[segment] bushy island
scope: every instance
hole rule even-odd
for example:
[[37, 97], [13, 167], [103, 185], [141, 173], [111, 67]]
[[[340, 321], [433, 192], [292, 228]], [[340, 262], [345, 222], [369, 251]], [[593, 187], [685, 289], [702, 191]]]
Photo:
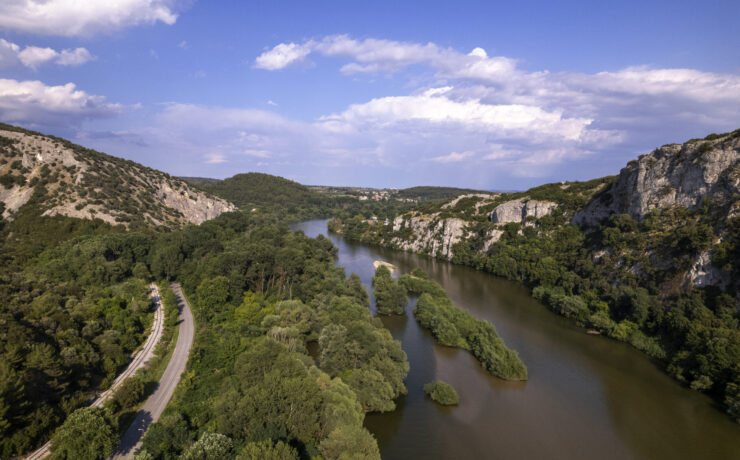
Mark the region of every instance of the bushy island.
[[437, 342], [441, 345], [469, 350], [490, 374], [506, 380], [527, 380], [527, 370], [517, 353], [506, 346], [490, 322], [477, 319], [453, 304], [442, 287], [437, 283], [429, 279], [427, 273], [417, 267], [411, 274], [400, 275], [399, 282], [411, 295], [419, 296], [414, 312], [415, 319], [423, 327], [431, 332]]
[[425, 393], [434, 401], [444, 406], [457, 405], [459, 402], [459, 397], [453, 386], [443, 381], [439, 381], [435, 382], [426, 383], [423, 388]]
[[404, 308], [408, 303], [408, 299], [405, 288], [396, 280], [392, 278], [390, 270], [384, 265], [380, 265], [376, 270], [375, 275], [372, 280], [377, 309], [377, 313], [381, 315], [389, 315], [393, 314], [400, 315], [404, 315]]
[[[447, 202], [427, 203], [390, 220], [388, 225], [369, 225], [359, 218], [342, 218], [331, 222], [329, 228], [342, 233], [344, 239], [430, 255], [525, 284], [548, 308], [606, 336], [629, 343], [656, 360], [673, 377], [693, 389], [705, 392], [724, 405], [730, 416], [740, 421], [740, 315], [737, 304], [740, 293], [740, 129], [731, 133], [690, 140], [684, 144], [668, 144], [627, 164], [618, 177], [607, 177], [586, 182], [568, 182], [548, 184], [518, 193], [469, 194]], [[448, 343], [454, 343], [455, 334], [449, 334]]]

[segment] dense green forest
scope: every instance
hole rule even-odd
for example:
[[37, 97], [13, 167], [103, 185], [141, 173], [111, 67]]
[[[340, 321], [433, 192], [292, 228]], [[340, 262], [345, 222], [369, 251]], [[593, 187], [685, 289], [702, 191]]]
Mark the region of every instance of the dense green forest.
[[130, 353], [137, 347], [152, 319], [145, 278], [150, 278], [146, 265], [138, 263], [151, 247], [151, 239], [143, 234], [125, 233], [99, 221], [85, 221], [61, 217], [41, 217], [28, 211], [11, 223], [4, 223], [0, 270], [0, 436], [0, 456], [7, 457], [25, 453], [48, 437], [55, 427], [77, 408], [88, 403], [96, 389], [107, 387], [120, 369], [128, 363]]
[[382, 202], [372, 201], [361, 201], [355, 196], [344, 195], [340, 196], [320, 193], [294, 181], [267, 174], [251, 172], [237, 175], [223, 180], [214, 180], [198, 178], [182, 178], [208, 192], [232, 202], [244, 211], [276, 215], [288, 221], [296, 221], [322, 217], [359, 215], [365, 218], [377, 217], [382, 220], [393, 217], [402, 212], [411, 208], [414, 204], [394, 200]]
[[160, 422], [151, 427], [144, 440], [144, 449], [155, 458], [176, 458], [205, 433], [217, 433], [227, 437], [231, 446], [228, 454], [251, 458], [278, 450], [309, 457], [321, 454], [325, 458], [379, 458], [376, 441], [362, 426], [365, 412], [394, 410], [394, 399], [407, 391], [403, 381], [410, 367], [400, 346], [369, 312], [367, 293], [356, 275], [346, 277], [342, 269], [333, 265], [336, 250], [326, 238], [310, 239], [283, 226], [244, 215], [225, 215], [213, 221], [167, 235], [160, 241], [154, 251], [169, 254], [168, 260], [179, 260], [178, 266], [164, 267], [154, 275], [180, 278], [193, 303], [198, 330], [187, 377]]

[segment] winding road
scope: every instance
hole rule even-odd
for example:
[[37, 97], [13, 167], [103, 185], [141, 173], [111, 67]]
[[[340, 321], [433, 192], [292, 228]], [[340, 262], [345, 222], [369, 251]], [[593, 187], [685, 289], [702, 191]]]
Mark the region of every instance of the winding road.
[[[150, 286], [150, 294], [154, 304], [154, 319], [151, 331], [147, 339], [141, 349], [135, 353], [132, 360], [127, 367], [114, 381], [110, 388], [99, 395], [90, 406], [97, 407], [102, 407], [107, 399], [112, 396], [125, 379], [133, 375], [140, 369], [153, 357], [156, 346], [160, 339], [164, 328], [164, 310], [158, 288], [153, 282]], [[49, 455], [51, 442], [49, 440], [46, 444], [26, 457], [26, 460], [38, 460], [44, 458]]]
[[177, 298], [181, 322], [178, 337], [174, 351], [166, 369], [160, 380], [158, 385], [153, 394], [149, 397], [124, 435], [118, 448], [112, 458], [115, 460], [132, 459], [136, 450], [140, 446], [142, 438], [150, 424], [158, 420], [172, 396], [186, 366], [190, 350], [192, 346], [194, 337], [194, 325], [192, 313], [179, 284], [173, 283], [171, 287]]

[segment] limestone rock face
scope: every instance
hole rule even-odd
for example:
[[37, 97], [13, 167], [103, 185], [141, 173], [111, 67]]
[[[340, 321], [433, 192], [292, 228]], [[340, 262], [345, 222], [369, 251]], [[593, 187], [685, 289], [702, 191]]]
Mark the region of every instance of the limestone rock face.
[[396, 237], [391, 241], [397, 248], [408, 251], [417, 252], [424, 251], [431, 255], [451, 259], [454, 255], [452, 247], [468, 234], [464, 228], [468, 225], [464, 220], [456, 218], [439, 219], [437, 214], [407, 217], [399, 216], [393, 220], [393, 228], [396, 232], [404, 228], [409, 228], [413, 235], [411, 241]]
[[691, 209], [701, 205], [705, 198], [715, 203], [725, 203], [740, 191], [740, 136], [732, 134], [708, 141], [690, 142], [682, 145], [674, 144], [664, 146], [628, 164], [621, 172], [611, 187], [595, 197], [572, 218], [574, 223], [584, 226], [595, 226], [614, 213], [626, 213], [638, 220], [643, 219], [652, 209], [663, 209], [676, 205]]
[[523, 224], [526, 223], [528, 217], [539, 218], [550, 214], [558, 206], [554, 202], [530, 200], [523, 198], [506, 202], [499, 205], [490, 213], [489, 220], [494, 223], [504, 224], [514, 222]]

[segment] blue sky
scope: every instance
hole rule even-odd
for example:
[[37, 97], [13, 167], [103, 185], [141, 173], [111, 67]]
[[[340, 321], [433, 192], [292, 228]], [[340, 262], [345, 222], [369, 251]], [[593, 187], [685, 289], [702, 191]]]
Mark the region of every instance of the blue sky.
[[261, 171], [312, 184], [406, 187], [423, 184], [499, 189], [521, 189], [551, 181], [588, 179], [618, 172], [627, 161], [662, 144], [740, 128], [740, 1], [584, 2], [580, 1], [462, 2], [279, 2], [136, 0], [78, 2], [71, 0], [5, 0], [0, 7], [0, 120], [53, 134], [178, 175], [227, 177], [240, 172]]

